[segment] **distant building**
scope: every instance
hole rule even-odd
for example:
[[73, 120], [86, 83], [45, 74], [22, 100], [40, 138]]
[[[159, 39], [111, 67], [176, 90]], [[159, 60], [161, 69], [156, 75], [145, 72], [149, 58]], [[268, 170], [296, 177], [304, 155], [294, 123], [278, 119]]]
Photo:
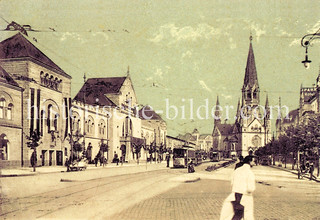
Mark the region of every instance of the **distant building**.
[[181, 134], [176, 137], [179, 139], [181, 139], [186, 141], [187, 143], [191, 143], [195, 145], [195, 149], [197, 150], [201, 150], [207, 152], [209, 152], [211, 147], [212, 147], [212, 143], [213, 139], [211, 134], [200, 134], [200, 132], [195, 128], [192, 133]]
[[[134, 160], [138, 160], [136, 150], [144, 145], [144, 141], [141, 136], [141, 120], [137, 111], [137, 100], [129, 73], [126, 77], [115, 77], [93, 78], [88, 79], [77, 94], [73, 100], [73, 114], [75, 119], [79, 125], [79, 131], [85, 136], [79, 141], [84, 145], [86, 150], [90, 147], [89, 154], [92, 158], [96, 157], [100, 150], [102, 142], [108, 146], [108, 151], [105, 152], [105, 156], [109, 162], [112, 160], [115, 154], [119, 155], [123, 160], [128, 162]], [[85, 116], [83, 111], [87, 111]]]
[[147, 105], [142, 107], [139, 111], [139, 116], [141, 120], [141, 136], [145, 144], [141, 152], [141, 159], [148, 159], [152, 158], [154, 160], [163, 159], [163, 153], [167, 151], [166, 141], [167, 131], [167, 127], [166, 123], [151, 107]]
[[[8, 125], [10, 119], [11, 128], [1, 129], [0, 133], [0, 137], [4, 137], [1, 146], [2, 148], [6, 147], [6, 154], [8, 155], [1, 160], [11, 160], [16, 165], [20, 160], [21, 165], [25, 166], [29, 166], [32, 151], [26, 145], [27, 141], [26, 136], [34, 131], [38, 132], [41, 137], [41, 141], [40, 145], [37, 149], [37, 157], [38, 165], [63, 165], [65, 157], [69, 155], [70, 145], [67, 138], [69, 125], [68, 120], [63, 120], [68, 117], [68, 110], [71, 104], [70, 96], [71, 88], [71, 77], [65, 72], [39, 49], [35, 46], [36, 42], [31, 43], [30, 39], [25, 35], [18, 33], [11, 37], [0, 42], [0, 63], [2, 75], [9, 75], [15, 83], [7, 83], [2, 80], [11, 89], [1, 87], [0, 92], [2, 96], [1, 102], [5, 109], [6, 119], [0, 119], [1, 128]], [[22, 138], [21, 131], [15, 133], [18, 135], [13, 140], [11, 130], [22, 128]], [[13, 107], [7, 106], [12, 102]], [[12, 114], [9, 120], [10, 110]], [[22, 98], [20, 94], [23, 90]], [[20, 158], [16, 157], [20, 153]]]
[[299, 108], [296, 109], [289, 112], [289, 114], [285, 117], [277, 120], [276, 122], [277, 138], [282, 134], [284, 134], [287, 127], [297, 125], [301, 123], [305, 123], [307, 118], [310, 116], [315, 115], [320, 113], [320, 72], [319, 70], [319, 74], [316, 79], [316, 83], [314, 86], [310, 87], [303, 87], [301, 84], [300, 91]]
[[198, 141], [199, 149], [205, 151], [205, 152], [209, 152], [212, 147], [213, 141], [213, 136], [210, 134], [200, 134]]
[[[250, 37], [250, 43], [244, 80], [242, 91], [242, 102], [239, 101], [237, 110], [235, 123], [231, 124], [221, 123], [221, 113], [218, 107], [215, 111], [215, 119], [213, 133], [213, 145], [212, 150], [219, 158], [226, 157], [230, 157], [242, 155], [245, 156], [249, 154], [253, 154], [258, 148], [263, 146], [271, 140], [271, 129], [270, 112], [268, 100], [268, 96], [263, 110], [261, 109], [260, 102], [260, 90], [258, 81], [252, 42], [252, 37]], [[218, 97], [216, 106], [220, 106]]]

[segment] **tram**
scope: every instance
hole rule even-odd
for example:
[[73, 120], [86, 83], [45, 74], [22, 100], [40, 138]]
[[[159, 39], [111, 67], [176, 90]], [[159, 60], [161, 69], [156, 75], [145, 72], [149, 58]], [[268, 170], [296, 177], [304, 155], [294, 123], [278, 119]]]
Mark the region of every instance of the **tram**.
[[175, 148], [173, 150], [173, 166], [177, 168], [177, 167], [181, 167], [186, 168], [189, 160], [193, 160], [191, 161], [196, 164], [196, 154], [194, 148], [187, 146], [181, 146], [183, 147]]

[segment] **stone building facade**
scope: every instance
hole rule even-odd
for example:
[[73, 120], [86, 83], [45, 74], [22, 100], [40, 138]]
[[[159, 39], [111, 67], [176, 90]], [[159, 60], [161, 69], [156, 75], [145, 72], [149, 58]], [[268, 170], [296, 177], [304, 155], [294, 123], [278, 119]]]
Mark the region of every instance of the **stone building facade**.
[[23, 94], [23, 90], [0, 65], [0, 167], [18, 166], [23, 165], [21, 158], [23, 158], [23, 151], [21, 143], [23, 142], [23, 132], [22, 127], [23, 123], [22, 106]]
[[37, 156], [38, 164], [43, 165], [63, 165], [64, 161], [64, 155], [67, 155], [69, 150], [69, 143], [66, 138], [67, 137], [68, 121], [66, 120], [68, 112], [66, 109], [70, 108], [71, 77], [66, 73], [41, 51], [35, 45], [38, 43], [32, 41], [25, 35], [18, 33], [0, 43], [0, 56], [1, 66], [13, 79], [23, 91], [21, 99], [22, 117], [23, 118], [21, 124], [23, 132], [23, 136], [19, 145], [21, 146], [21, 156], [20, 160], [22, 165], [28, 166], [30, 162], [31, 152], [26, 143], [26, 137], [33, 131], [38, 132], [41, 137], [40, 145], [37, 149]]

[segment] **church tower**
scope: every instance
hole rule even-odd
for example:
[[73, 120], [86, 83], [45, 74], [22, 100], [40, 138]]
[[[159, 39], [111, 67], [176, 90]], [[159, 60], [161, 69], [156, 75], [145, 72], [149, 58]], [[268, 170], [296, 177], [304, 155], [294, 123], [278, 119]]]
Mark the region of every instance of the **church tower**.
[[257, 74], [256, 66], [252, 43], [252, 36], [249, 37], [250, 41], [249, 50], [247, 58], [247, 62], [245, 70], [244, 82], [242, 88], [242, 97], [241, 110], [240, 127], [241, 153], [243, 156], [253, 154], [260, 147], [264, 146], [268, 141], [271, 132], [271, 128], [269, 106], [269, 101], [267, 96], [265, 106], [265, 113], [263, 107], [259, 106], [260, 102], [260, 91]]
[[252, 44], [252, 36], [250, 36], [250, 42], [249, 51], [247, 59], [247, 66], [246, 64], [244, 83], [242, 89], [242, 98], [243, 102], [242, 105], [245, 106], [250, 106], [251, 108], [256, 106], [259, 105], [259, 97], [260, 93], [258, 81], [254, 54]]
[[221, 112], [220, 108], [219, 97], [217, 96], [216, 106], [215, 108], [214, 117], [215, 115], [214, 120], [214, 127], [220, 124], [221, 124]]

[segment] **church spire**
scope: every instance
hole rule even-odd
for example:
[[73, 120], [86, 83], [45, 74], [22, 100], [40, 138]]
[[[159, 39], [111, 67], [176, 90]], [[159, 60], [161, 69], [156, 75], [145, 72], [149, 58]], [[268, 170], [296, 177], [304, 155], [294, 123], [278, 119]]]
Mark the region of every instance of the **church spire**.
[[217, 95], [217, 98], [215, 110], [214, 117], [215, 115], [214, 120], [214, 125], [216, 126], [217, 124], [221, 124], [221, 117], [220, 110], [221, 112], [220, 107], [219, 98]]
[[268, 126], [268, 122], [270, 119], [270, 114], [271, 114], [269, 106], [268, 93], [266, 96], [265, 110], [264, 108], [265, 114], [264, 120], [266, 128]]
[[243, 100], [246, 102], [243, 104], [251, 106], [260, 104], [259, 103], [259, 87], [255, 62], [255, 59], [252, 44], [252, 36], [250, 36], [250, 43], [245, 72], [244, 82], [242, 90]]
[[237, 111], [236, 116], [236, 120], [234, 121], [239, 122], [240, 121], [241, 113], [240, 98], [238, 100]]

